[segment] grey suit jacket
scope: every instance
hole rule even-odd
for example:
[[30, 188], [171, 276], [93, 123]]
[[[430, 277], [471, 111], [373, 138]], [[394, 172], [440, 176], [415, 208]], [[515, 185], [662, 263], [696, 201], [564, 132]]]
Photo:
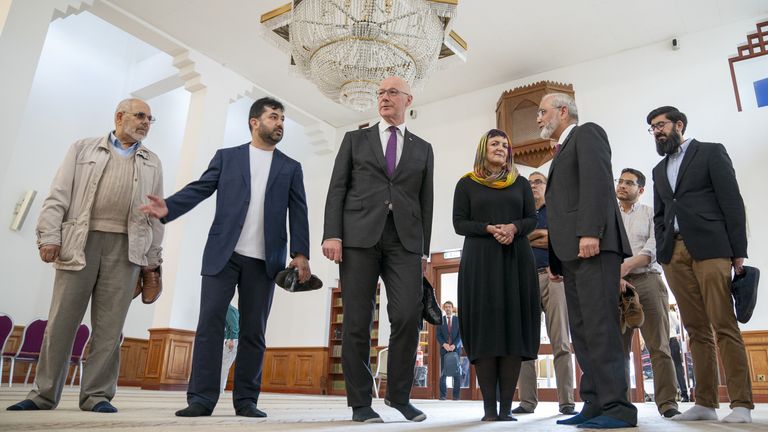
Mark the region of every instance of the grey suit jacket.
[[545, 199], [546, 198], [550, 248], [550, 264], [577, 259], [580, 237], [598, 237], [600, 241], [600, 250], [614, 252], [624, 257], [631, 257], [632, 253], [623, 224], [615, 196], [611, 163], [611, 149], [605, 132], [598, 124], [586, 123], [574, 127], [551, 163]]
[[409, 252], [428, 255], [430, 250], [431, 228], [433, 209], [433, 151], [431, 145], [406, 129], [402, 154], [392, 179], [386, 173], [384, 156], [377, 123], [371, 127], [346, 133], [337, 155], [331, 178], [326, 202], [323, 239], [336, 238], [342, 239], [344, 247], [372, 247], [380, 240], [391, 204], [395, 225], [402, 244]]

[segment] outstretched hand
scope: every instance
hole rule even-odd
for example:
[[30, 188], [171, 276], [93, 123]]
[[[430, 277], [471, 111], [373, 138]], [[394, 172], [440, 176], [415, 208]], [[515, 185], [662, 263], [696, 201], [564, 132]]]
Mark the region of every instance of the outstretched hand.
[[139, 210], [145, 214], [160, 219], [168, 215], [168, 209], [165, 201], [163, 198], [152, 195], [147, 195], [148, 200], [149, 198], [149, 203], [139, 206]]

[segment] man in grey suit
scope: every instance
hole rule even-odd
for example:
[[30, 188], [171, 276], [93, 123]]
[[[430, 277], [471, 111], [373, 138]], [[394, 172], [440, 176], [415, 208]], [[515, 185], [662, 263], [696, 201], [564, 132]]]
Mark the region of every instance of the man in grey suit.
[[545, 96], [540, 103], [537, 119], [542, 138], [558, 139], [557, 152], [550, 166], [549, 179], [545, 197], [548, 208], [550, 270], [553, 276], [563, 275], [572, 340], [577, 360], [583, 372], [579, 387], [580, 395], [585, 404], [579, 415], [557, 422], [585, 428], [605, 429], [636, 426], [638, 410], [627, 399], [628, 383], [624, 374], [624, 361], [619, 323], [619, 286], [621, 261], [632, 254], [613, 192], [613, 181], [610, 146], [605, 131], [593, 122], [578, 126], [577, 108], [573, 99], [566, 94], [554, 93]]
[[345, 135], [336, 158], [327, 196], [322, 250], [327, 258], [339, 263], [343, 306], [343, 321], [342, 362], [346, 385], [348, 405], [353, 408], [353, 420], [359, 422], [382, 422], [381, 417], [371, 408], [373, 380], [370, 369], [370, 330], [373, 321], [377, 281], [381, 275], [387, 291], [390, 331], [386, 404], [400, 411], [408, 421], [423, 421], [427, 416], [408, 402], [413, 381], [422, 309], [422, 278], [430, 245], [433, 199], [433, 151], [429, 143], [411, 133], [405, 126], [405, 110], [412, 102], [409, 85], [400, 77], [389, 77], [381, 82], [378, 91], [378, 107], [381, 121], [372, 127], [349, 132]]

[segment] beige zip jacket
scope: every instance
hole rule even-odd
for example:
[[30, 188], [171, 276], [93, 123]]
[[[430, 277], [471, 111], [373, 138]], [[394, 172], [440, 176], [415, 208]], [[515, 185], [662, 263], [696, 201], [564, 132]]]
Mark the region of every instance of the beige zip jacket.
[[[108, 134], [103, 137], [87, 138], [77, 141], [71, 146], [52, 183], [50, 194], [43, 203], [36, 230], [38, 247], [45, 245], [61, 245], [59, 257], [54, 263], [54, 267], [61, 270], [81, 270], [86, 265], [84, 250], [88, 235], [91, 210], [98, 185], [111, 153], [108, 146], [112, 145]], [[161, 263], [161, 244], [165, 227], [157, 220], [143, 214], [138, 209], [147, 194], [163, 197], [162, 165], [156, 155], [141, 144], [134, 154], [135, 163], [133, 187], [127, 229], [129, 244], [128, 259], [136, 265], [153, 267]]]

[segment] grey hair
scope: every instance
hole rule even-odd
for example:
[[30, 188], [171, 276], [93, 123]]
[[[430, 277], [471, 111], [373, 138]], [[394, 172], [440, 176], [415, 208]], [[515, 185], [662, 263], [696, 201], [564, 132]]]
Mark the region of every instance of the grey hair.
[[119, 102], [116, 108], [115, 113], [116, 114], [120, 112], [130, 112], [132, 105], [133, 102], [139, 102], [146, 103], [142, 100], [137, 98], [127, 98]]
[[567, 94], [563, 93], [551, 93], [544, 96], [551, 100], [551, 104], [553, 108], [566, 107], [568, 111], [569, 118], [574, 121], [578, 123], [578, 110], [575, 102], [573, 98]]
[[528, 177], [530, 178], [531, 176], [536, 175], [540, 176], [544, 179], [545, 183], [549, 180], [548, 179], [546, 175], [539, 171], [535, 171], [531, 173], [530, 173]]

